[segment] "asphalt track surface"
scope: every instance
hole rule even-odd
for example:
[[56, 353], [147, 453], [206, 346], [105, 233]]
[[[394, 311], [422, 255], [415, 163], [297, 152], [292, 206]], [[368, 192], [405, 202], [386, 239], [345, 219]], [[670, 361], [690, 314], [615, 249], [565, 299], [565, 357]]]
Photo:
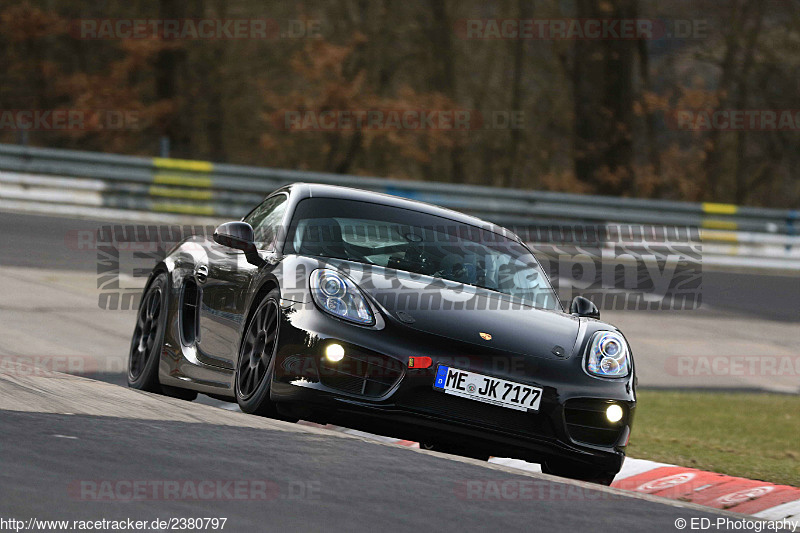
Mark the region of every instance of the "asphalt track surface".
[[[192, 405], [194, 422], [51, 413], [0, 411], [0, 443], [2, 447], [0, 478], [0, 516], [26, 520], [30, 518], [58, 520], [146, 520], [197, 517], [227, 519], [225, 531], [476, 531], [592, 531], [597, 533], [625, 531], [660, 532], [674, 530], [675, 519], [718, 518], [726, 513], [648, 496], [634, 497], [620, 491], [573, 482], [567, 483], [546, 475], [522, 473], [494, 465], [298, 427], [282, 428], [279, 422], [265, 422], [266, 428], [203, 423], [198, 412], [217, 408]], [[127, 483], [133, 480], [164, 488], [169, 481], [179, 483], [180, 493], [165, 498], [163, 488], [146, 490], [142, 499], [132, 498]], [[243, 483], [244, 490], [199, 488], [202, 481], [218, 484], [230, 481]], [[481, 489], [466, 492], [467, 483], [505, 487], [503, 493]], [[182, 409], [170, 399], [159, 406], [165, 412]], [[237, 413], [225, 413], [230, 418], [260, 419]]]

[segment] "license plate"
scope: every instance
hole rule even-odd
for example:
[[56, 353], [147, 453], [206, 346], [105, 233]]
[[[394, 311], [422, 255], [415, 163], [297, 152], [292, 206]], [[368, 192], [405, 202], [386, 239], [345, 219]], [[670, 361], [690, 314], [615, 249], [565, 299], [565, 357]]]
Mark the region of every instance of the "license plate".
[[538, 411], [542, 394], [542, 389], [477, 373], [439, 365], [437, 371], [434, 383], [434, 388], [445, 393], [522, 411]]

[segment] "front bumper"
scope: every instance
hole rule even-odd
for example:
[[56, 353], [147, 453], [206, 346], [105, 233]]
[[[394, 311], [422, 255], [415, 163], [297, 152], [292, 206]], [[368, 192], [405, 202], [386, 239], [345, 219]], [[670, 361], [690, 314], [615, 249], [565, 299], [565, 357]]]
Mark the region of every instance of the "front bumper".
[[[281, 405], [290, 405], [299, 416], [409, 440], [459, 445], [496, 456], [516, 457], [537, 462], [551, 458], [569, 459], [592, 467], [615, 472], [621, 468], [634, 414], [635, 396], [633, 376], [622, 380], [597, 379], [586, 374], [582, 367], [583, 347], [563, 358], [523, 356], [492, 351], [478, 345], [443, 338], [413, 330], [389, 316], [381, 329], [364, 328], [345, 323], [318, 310], [312, 305], [283, 301], [281, 326], [270, 397]], [[433, 388], [437, 363], [543, 388], [539, 412], [523, 412], [446, 394]], [[325, 348], [333, 342], [343, 345], [346, 355], [339, 363], [332, 363], [324, 358]], [[613, 425], [605, 418], [605, 409], [610, 402], [622, 406], [624, 417]], [[427, 368], [407, 368], [410, 356], [430, 356], [434, 364]]]

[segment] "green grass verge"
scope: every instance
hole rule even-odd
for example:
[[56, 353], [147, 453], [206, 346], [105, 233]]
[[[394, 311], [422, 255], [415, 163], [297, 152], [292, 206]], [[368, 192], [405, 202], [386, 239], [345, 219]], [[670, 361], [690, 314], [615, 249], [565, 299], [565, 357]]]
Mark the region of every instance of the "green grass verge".
[[779, 394], [691, 392], [645, 390], [639, 392], [633, 430], [628, 449], [630, 456], [764, 481], [800, 487], [800, 396]]

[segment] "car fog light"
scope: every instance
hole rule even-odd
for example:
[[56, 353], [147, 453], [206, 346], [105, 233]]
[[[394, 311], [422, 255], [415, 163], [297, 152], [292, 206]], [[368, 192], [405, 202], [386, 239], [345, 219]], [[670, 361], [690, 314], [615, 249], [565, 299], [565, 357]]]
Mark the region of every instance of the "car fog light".
[[623, 410], [619, 405], [613, 404], [608, 406], [606, 412], [606, 416], [609, 421], [613, 423], [619, 422], [623, 416]]
[[344, 348], [340, 345], [335, 343], [327, 346], [325, 351], [326, 357], [329, 361], [334, 362], [338, 362], [342, 360], [345, 354]]

